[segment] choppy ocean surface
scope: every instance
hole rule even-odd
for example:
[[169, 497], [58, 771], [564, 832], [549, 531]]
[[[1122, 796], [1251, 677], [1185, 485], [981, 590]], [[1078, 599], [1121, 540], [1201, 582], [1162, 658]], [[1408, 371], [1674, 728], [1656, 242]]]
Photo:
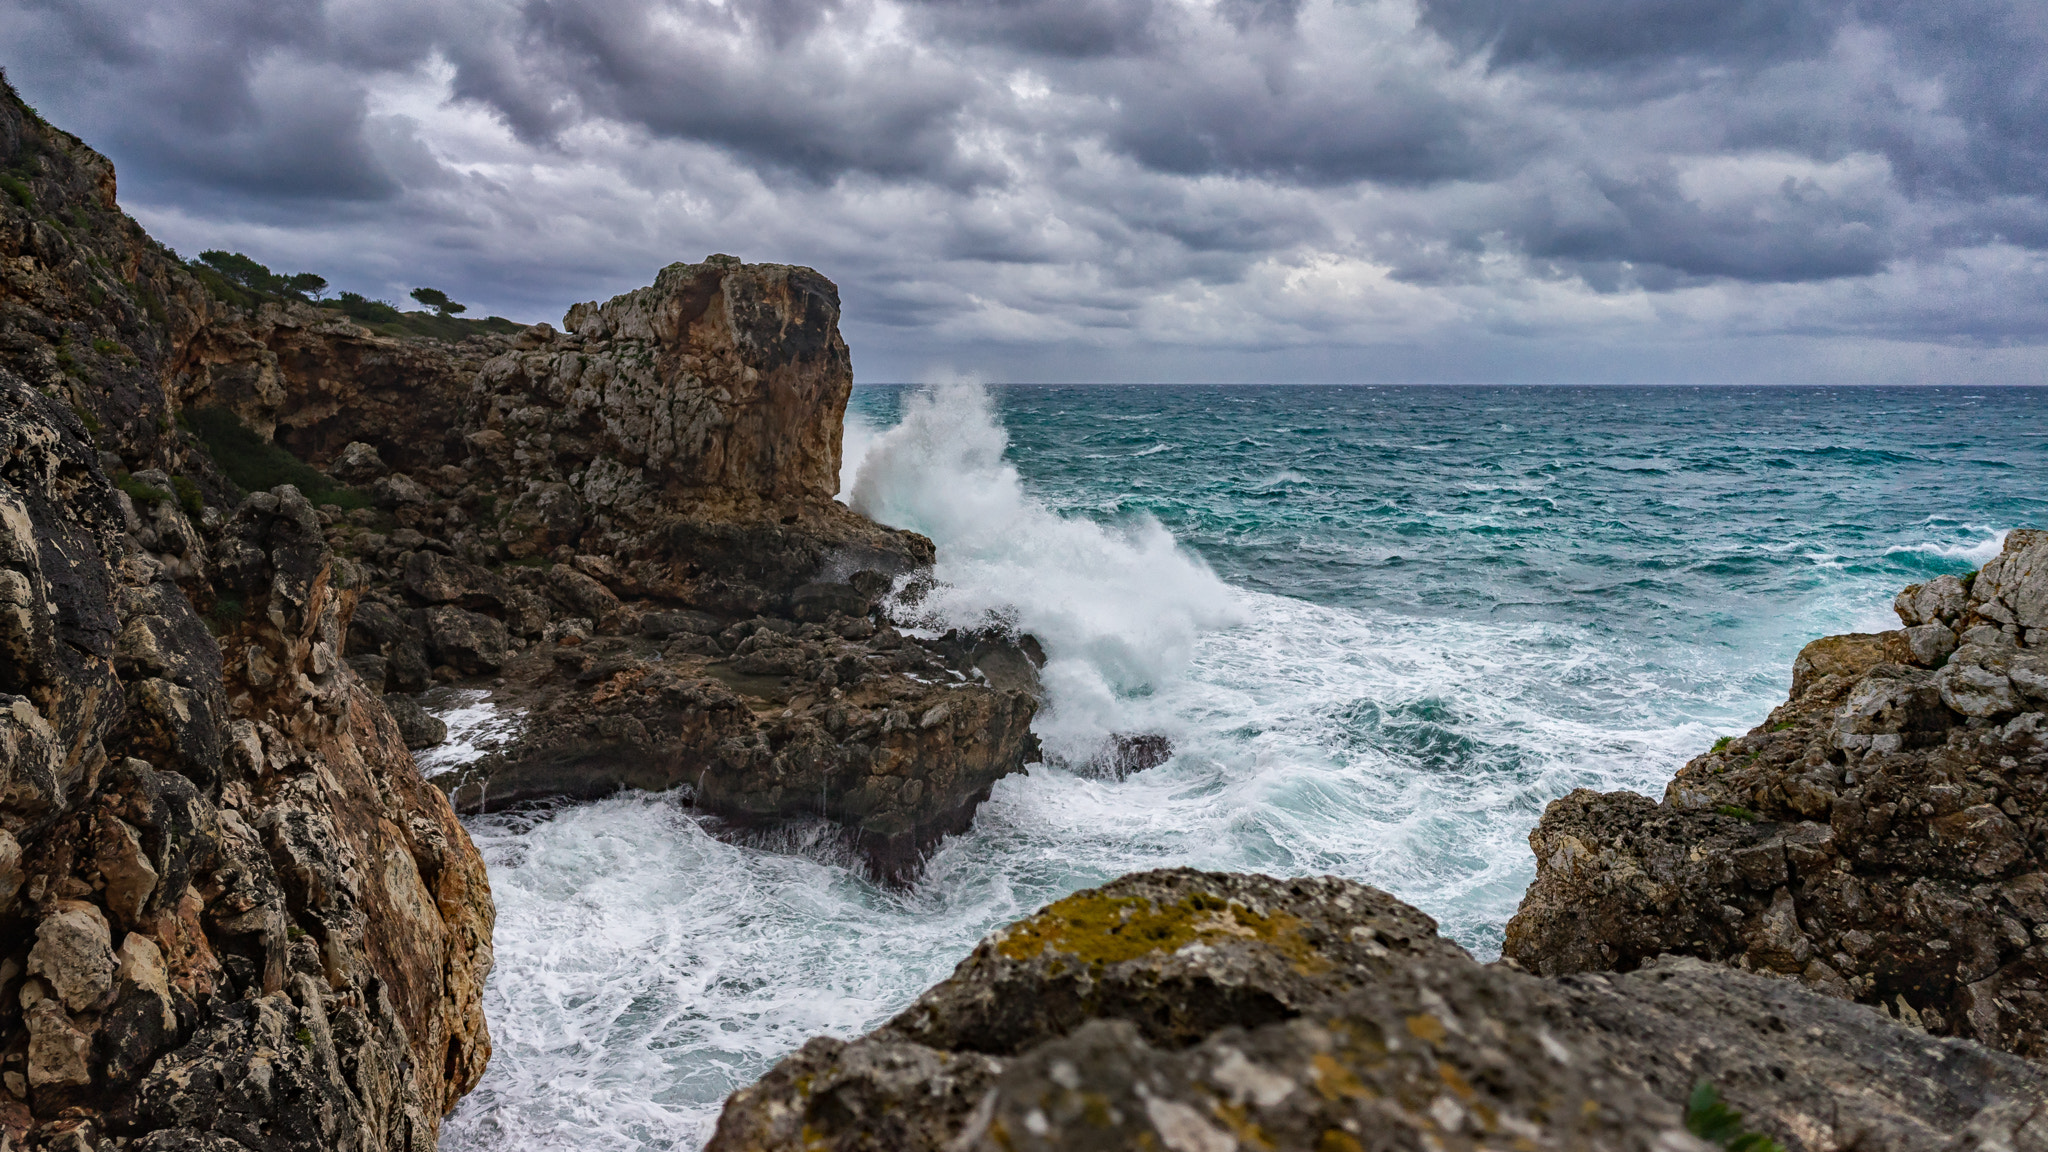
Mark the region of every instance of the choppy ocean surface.
[[[673, 797], [634, 795], [546, 812], [469, 819], [497, 898], [496, 966], [486, 1006], [497, 1051], [484, 1080], [444, 1127], [444, 1149], [697, 1149], [709, 1137], [721, 1100], [812, 1035], [852, 1036], [884, 1020], [941, 977], [989, 930], [1062, 895], [1136, 869], [1180, 865], [1281, 874], [1334, 873], [1386, 888], [1438, 918], [1448, 936], [1490, 958], [1534, 868], [1524, 838], [1546, 802], [1578, 786], [1659, 795], [1674, 770], [1722, 734], [1746, 731], [1783, 697], [1793, 655], [1814, 636], [1895, 626], [1888, 603], [1902, 584], [1979, 566], [2009, 528], [2048, 523], [2048, 390], [957, 386], [857, 389], [849, 419], [842, 498], [879, 520], [925, 532], [940, 545], [935, 624], [1008, 617], [1046, 642], [1051, 705], [1036, 725], [1049, 753], [1084, 759], [1109, 732], [1166, 732], [1177, 750], [1168, 764], [1117, 783], [1042, 765], [1000, 783], [970, 832], [945, 843], [914, 890], [883, 891], [832, 859], [770, 853], [717, 841]], [[472, 748], [513, 720], [463, 697], [445, 702]]]

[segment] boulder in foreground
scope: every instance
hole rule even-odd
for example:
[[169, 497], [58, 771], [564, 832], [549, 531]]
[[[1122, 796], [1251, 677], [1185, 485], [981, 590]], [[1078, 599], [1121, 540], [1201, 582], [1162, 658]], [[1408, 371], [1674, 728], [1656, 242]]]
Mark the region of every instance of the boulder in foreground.
[[889, 1024], [851, 1043], [817, 1038], [728, 1101], [708, 1152], [887, 1149], [903, 1152], [1036, 1149], [1305, 1150], [1526, 1148], [1702, 1152], [1713, 1147], [1687, 1129], [1687, 1103], [1704, 1082], [1745, 1118], [1742, 1124], [1795, 1150], [2048, 1149], [2048, 1090], [2036, 1065], [1965, 1041], [1934, 1039], [1863, 1007], [1811, 993], [1797, 984], [1678, 958], [1630, 974], [1543, 978], [1470, 959], [1420, 913], [1380, 891], [1333, 878], [1290, 880], [1178, 870], [1134, 875], [1060, 901], [983, 941], [953, 974]]

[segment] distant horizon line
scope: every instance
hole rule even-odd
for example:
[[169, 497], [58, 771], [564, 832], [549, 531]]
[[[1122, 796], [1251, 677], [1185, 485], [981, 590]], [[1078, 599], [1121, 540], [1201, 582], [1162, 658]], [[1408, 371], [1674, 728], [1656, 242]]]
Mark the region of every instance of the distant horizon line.
[[1855, 383], [1791, 383], [1591, 382], [1421, 382], [1293, 381], [1230, 381], [1224, 382], [1168, 381], [867, 381], [855, 380], [854, 388], [940, 387], [947, 383], [964, 383], [987, 387], [1306, 387], [1355, 388], [1601, 388], [1786, 389], [1953, 390], [1983, 389], [2004, 390], [2048, 389], [2048, 382], [1945, 384]]

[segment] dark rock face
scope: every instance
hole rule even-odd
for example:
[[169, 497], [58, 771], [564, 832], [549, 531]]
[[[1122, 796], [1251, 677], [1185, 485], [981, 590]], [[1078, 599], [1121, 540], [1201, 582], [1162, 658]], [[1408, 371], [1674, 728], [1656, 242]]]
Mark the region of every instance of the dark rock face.
[[186, 342], [174, 392], [188, 404], [224, 406], [314, 463], [365, 486], [374, 508], [317, 511], [327, 547], [357, 563], [363, 585], [341, 656], [372, 692], [418, 693], [434, 682], [472, 682], [531, 715], [511, 748], [440, 783], [477, 809], [557, 795], [596, 797], [624, 787], [690, 787], [696, 802], [748, 833], [821, 817], [845, 826], [852, 846], [883, 876], [905, 878], [939, 836], [964, 828], [995, 780], [1037, 758], [1029, 727], [1038, 696], [1036, 643], [999, 635], [931, 646], [890, 630], [876, 607], [896, 579], [933, 563], [930, 540], [876, 525], [835, 502], [841, 422], [852, 380], [833, 285], [812, 270], [715, 258], [665, 269], [650, 288], [572, 309], [566, 334], [540, 324], [518, 337], [472, 337], [459, 346], [379, 338], [315, 308], [270, 306]]
[[0, 737], [0, 1146], [25, 1148], [416, 1149], [432, 1147], [440, 1118], [476, 1080], [490, 1051], [478, 1002], [490, 963], [491, 904], [481, 862], [442, 795], [421, 781], [390, 716], [342, 661], [357, 571], [327, 548], [316, 511], [291, 487], [238, 499], [198, 443], [177, 429], [173, 365], [221, 312], [183, 269], [116, 209], [110, 165], [0, 91], [0, 159], [31, 193], [0, 200]]
[[[688, 788], [695, 802], [745, 832], [823, 816], [847, 828], [854, 850], [884, 879], [908, 879], [940, 836], [965, 829], [995, 781], [1037, 756], [1029, 726], [1036, 702], [1035, 667], [1030, 682], [1003, 686], [971, 663], [958, 667], [866, 617], [831, 616], [825, 625], [757, 617], [710, 636], [687, 629], [717, 623], [672, 612], [650, 627], [663, 637], [604, 637], [538, 644], [506, 665], [502, 699], [530, 706], [524, 731], [514, 746], [439, 779], [462, 810], [501, 807], [557, 794], [591, 799], [624, 788]], [[978, 645], [986, 653], [1015, 651], [998, 636]]]
[[[310, 451], [371, 482], [379, 511], [319, 513], [329, 546], [361, 562], [366, 586], [346, 641], [345, 661], [377, 691], [419, 692], [429, 681], [487, 682], [497, 702], [529, 713], [519, 737], [489, 759], [437, 780], [469, 811], [552, 796], [597, 797], [622, 788], [688, 788], [695, 802], [744, 834], [824, 817], [846, 828], [850, 846], [885, 878], [907, 878], [936, 839], [964, 828], [995, 781], [1037, 758], [1030, 730], [1043, 655], [1028, 638], [990, 634], [922, 642], [893, 630], [877, 607], [896, 579], [933, 563], [931, 541], [874, 524], [833, 501], [850, 372], [833, 285], [811, 270], [717, 258], [663, 270], [652, 287], [571, 310], [567, 334], [539, 325], [516, 339], [474, 339], [426, 378], [414, 407], [373, 427], [342, 421], [363, 337], [341, 334], [330, 353], [315, 353], [318, 326], [293, 327], [295, 357], [277, 356], [278, 382], [260, 412], [284, 441], [325, 428]], [[264, 348], [277, 347], [282, 320], [259, 333]], [[467, 370], [474, 381], [460, 391], [445, 383]]]
[[726, 1105], [711, 1152], [778, 1149], [1425, 1149], [1494, 1147], [1707, 1150], [1683, 1125], [1683, 1103], [1697, 1082], [1708, 1081], [1759, 1130], [1794, 1150], [2048, 1147], [2048, 1089], [2033, 1064], [1968, 1042], [1930, 1038], [1875, 1013], [1777, 980], [1678, 958], [1624, 976], [1584, 975], [1551, 980], [1476, 962], [1436, 935], [1432, 921], [1379, 891], [1331, 878], [1287, 881], [1179, 870], [1136, 875], [1059, 902], [985, 940], [957, 971], [896, 1019], [853, 1043], [816, 1038]]
[[1831, 637], [1809, 644], [1795, 665], [1791, 698], [1754, 731], [1688, 763], [1659, 803], [1631, 794], [1578, 792], [1554, 803], [1531, 836], [1539, 873], [1508, 929], [1507, 955], [1544, 973], [1632, 969], [1666, 953], [1692, 955], [1798, 978], [1821, 993], [1871, 1004], [1935, 1035], [1961, 1036], [2037, 1059], [2048, 1059], [2048, 715], [2048, 604], [2048, 534], [2022, 531], [1968, 585], [1950, 576], [1902, 592], [1896, 606], [1906, 629], [1874, 636]]

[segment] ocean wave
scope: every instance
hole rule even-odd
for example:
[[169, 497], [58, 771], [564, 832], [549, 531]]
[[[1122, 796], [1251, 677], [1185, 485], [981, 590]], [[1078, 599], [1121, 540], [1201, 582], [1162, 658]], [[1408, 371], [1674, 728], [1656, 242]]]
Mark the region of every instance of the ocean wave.
[[1185, 666], [1197, 635], [1242, 621], [1238, 595], [1149, 515], [1115, 524], [1058, 515], [1025, 492], [1015, 468], [1004, 458], [1009, 442], [985, 388], [967, 384], [949, 384], [907, 396], [900, 422], [865, 446], [852, 486], [851, 507], [881, 522], [925, 533], [939, 546], [935, 588], [902, 612], [946, 626], [974, 628], [998, 618], [1040, 638], [1050, 658], [1042, 674], [1049, 704], [1037, 729], [1049, 752], [1085, 760], [1122, 722], [1123, 700], [1150, 691]]

